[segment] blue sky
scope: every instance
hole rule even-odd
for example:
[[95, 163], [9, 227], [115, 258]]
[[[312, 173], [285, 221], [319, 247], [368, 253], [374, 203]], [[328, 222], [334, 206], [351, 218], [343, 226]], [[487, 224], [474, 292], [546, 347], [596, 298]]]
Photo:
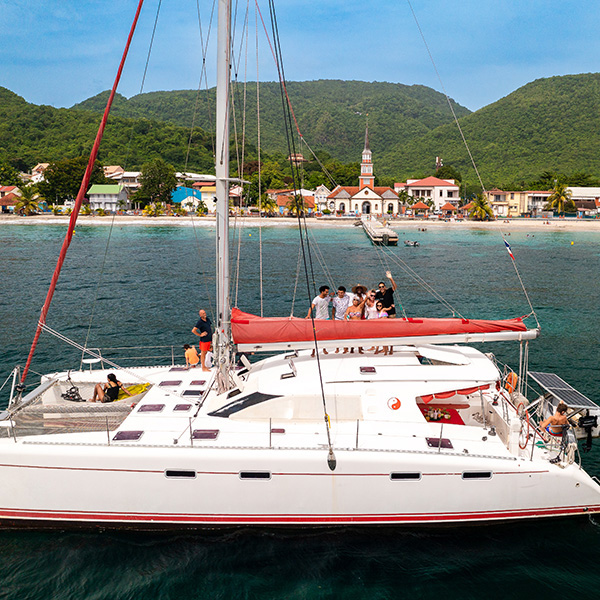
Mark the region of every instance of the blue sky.
[[[557, 75], [600, 71], [600, 3], [590, 0], [411, 0], [416, 14], [448, 95], [473, 111], [491, 103], [535, 79]], [[33, 103], [67, 108], [111, 86], [138, 0], [0, 0], [0, 21], [5, 29], [0, 54], [0, 83]], [[344, 79], [421, 84], [442, 90], [406, 0], [280, 0], [276, 2], [286, 76], [289, 80]], [[163, 0], [155, 42], [143, 91], [197, 88], [200, 76], [201, 55], [196, 0]], [[159, 0], [146, 0], [138, 29], [119, 91], [128, 97], [140, 92], [146, 56]], [[255, 21], [254, 4], [250, 4], [247, 79], [256, 80]], [[265, 82], [277, 78], [262, 30], [260, 36], [259, 78]], [[198, 0], [204, 36], [209, 31], [212, 0]], [[240, 17], [237, 28], [237, 46], [239, 51], [246, 0], [237, 0]], [[208, 86], [214, 85], [214, 51], [210, 51], [207, 58]], [[239, 79], [243, 81], [246, 52], [242, 47]], [[267, 0], [258, 0], [265, 19], [269, 21]], [[213, 25], [211, 36], [214, 42], [217, 34]]]

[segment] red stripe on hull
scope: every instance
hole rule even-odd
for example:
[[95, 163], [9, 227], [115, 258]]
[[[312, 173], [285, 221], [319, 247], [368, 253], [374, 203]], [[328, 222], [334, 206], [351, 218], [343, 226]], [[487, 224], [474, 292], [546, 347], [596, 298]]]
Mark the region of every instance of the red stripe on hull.
[[600, 505], [593, 506], [555, 507], [548, 508], [451, 513], [384, 514], [378, 515], [363, 514], [351, 515], [205, 515], [130, 513], [108, 513], [31, 510], [0, 509], [0, 520], [19, 520], [49, 522], [101, 524], [146, 525], [216, 526], [277, 525], [303, 526], [369, 524], [416, 524], [464, 522], [477, 521], [553, 517], [589, 514], [600, 512]]

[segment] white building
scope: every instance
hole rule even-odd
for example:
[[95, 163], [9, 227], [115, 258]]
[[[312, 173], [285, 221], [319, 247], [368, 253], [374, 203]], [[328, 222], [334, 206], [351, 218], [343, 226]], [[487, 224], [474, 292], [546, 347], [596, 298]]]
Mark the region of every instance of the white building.
[[116, 212], [117, 210], [129, 208], [128, 196], [123, 186], [119, 184], [95, 184], [90, 187], [87, 194], [89, 201], [91, 210], [102, 209], [111, 212]]
[[365, 145], [362, 153], [361, 172], [359, 179], [359, 186], [338, 186], [327, 196], [327, 206], [331, 211], [341, 215], [348, 214], [362, 215], [367, 214], [398, 214], [399, 210], [398, 196], [395, 191], [388, 187], [375, 187], [373, 170], [372, 155], [369, 145], [368, 125], [365, 134]]
[[454, 179], [443, 180], [433, 176], [430, 176], [423, 179], [410, 179], [403, 183], [394, 183], [394, 191], [397, 193], [405, 189], [409, 195], [423, 201], [432, 200], [434, 204], [433, 210], [440, 210], [442, 206], [448, 202], [456, 206], [458, 205], [460, 198], [460, 186], [456, 184]]

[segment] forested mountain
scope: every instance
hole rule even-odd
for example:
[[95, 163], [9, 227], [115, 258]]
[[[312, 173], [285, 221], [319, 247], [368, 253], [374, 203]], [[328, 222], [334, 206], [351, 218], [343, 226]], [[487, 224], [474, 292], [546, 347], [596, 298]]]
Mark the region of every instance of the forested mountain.
[[[99, 115], [88, 111], [69, 109], [59, 109], [27, 103], [23, 98], [0, 86], [0, 161], [10, 162], [13, 166], [28, 172], [37, 162], [52, 162], [67, 158], [74, 158], [85, 154], [89, 155], [99, 124]], [[99, 160], [104, 164], [124, 164], [133, 169], [154, 157], [163, 157], [166, 161], [178, 166], [185, 164], [191, 128], [178, 127], [168, 122], [145, 119], [129, 119], [111, 115], [100, 149]], [[190, 169], [210, 171], [214, 168], [210, 137], [205, 131], [195, 128], [188, 161]]]
[[[545, 78], [533, 81], [494, 103], [460, 119], [461, 126], [486, 187], [502, 184], [506, 186], [534, 180], [544, 171], [556, 171], [565, 173], [584, 172], [600, 178], [600, 73]], [[399, 141], [377, 161], [379, 170], [406, 175], [421, 171], [430, 164], [432, 156], [442, 156], [445, 163], [453, 165], [471, 180], [475, 179], [474, 171], [456, 125], [450, 124], [439, 127], [416, 140]]]
[[[376, 175], [390, 180], [432, 174], [436, 155], [463, 173], [463, 179], [474, 183], [475, 174], [444, 96], [427, 87], [351, 81], [289, 82], [288, 91], [300, 129], [313, 150], [345, 162], [359, 163], [367, 114]], [[600, 74], [583, 74], [541, 79], [528, 84], [504, 98], [473, 113], [455, 103], [455, 109], [485, 185], [510, 187], [536, 180], [543, 171], [584, 172], [600, 178], [600, 144], [596, 143], [600, 126]], [[185, 165], [191, 123], [196, 124], [188, 161], [188, 170], [212, 171], [212, 128], [214, 108], [214, 90], [145, 93], [128, 99], [118, 95], [100, 152], [100, 162], [134, 169], [158, 155], [181, 170]], [[80, 155], [90, 150], [107, 91], [66, 110], [30, 104], [6, 89], [0, 87], [0, 158], [24, 170], [37, 162], [47, 162]], [[281, 115], [281, 97], [277, 83], [260, 83], [261, 144], [264, 154], [287, 154]], [[236, 84], [234, 93], [237, 133], [242, 134], [242, 105], [246, 97], [246, 123], [247, 159], [253, 159], [256, 146], [256, 85]], [[307, 157], [311, 157], [306, 147], [296, 149]]]
[[[300, 130], [314, 150], [324, 150], [337, 159], [345, 162], [360, 160], [367, 114], [374, 152], [381, 154], [399, 139], [408, 140], [419, 138], [440, 125], [451, 122], [452, 118], [445, 96], [426, 86], [354, 81], [320, 80], [301, 82], [288, 82], [287, 89]], [[187, 127], [194, 123], [205, 130], [212, 131], [214, 120], [215, 88], [198, 92], [194, 91], [151, 92], [134, 96], [128, 100], [120, 96], [114, 106], [114, 114], [126, 117], [156, 119]], [[265, 151], [287, 153], [287, 144], [283, 125], [281, 91], [278, 83], [260, 83], [259, 89], [261, 144]], [[233, 111], [236, 116], [237, 130], [241, 135], [244, 98], [246, 103], [246, 139], [250, 145], [257, 146], [257, 104], [256, 83], [244, 84], [234, 84], [234, 104]], [[108, 92], [104, 92], [73, 107], [79, 109], [102, 111], [106, 103]], [[458, 116], [469, 114], [469, 110], [453, 102], [454, 109]]]

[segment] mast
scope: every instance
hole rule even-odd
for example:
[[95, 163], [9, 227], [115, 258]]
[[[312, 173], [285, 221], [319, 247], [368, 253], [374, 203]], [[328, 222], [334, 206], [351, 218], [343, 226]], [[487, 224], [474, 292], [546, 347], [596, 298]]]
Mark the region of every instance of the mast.
[[224, 391], [229, 388], [229, 373], [231, 358], [231, 333], [229, 292], [230, 288], [229, 257], [229, 113], [230, 59], [231, 7], [230, 0], [219, 0], [218, 5], [217, 75], [216, 102], [216, 187], [217, 209], [216, 232], [217, 308], [217, 321], [215, 347], [215, 352], [219, 374], [219, 391]]

